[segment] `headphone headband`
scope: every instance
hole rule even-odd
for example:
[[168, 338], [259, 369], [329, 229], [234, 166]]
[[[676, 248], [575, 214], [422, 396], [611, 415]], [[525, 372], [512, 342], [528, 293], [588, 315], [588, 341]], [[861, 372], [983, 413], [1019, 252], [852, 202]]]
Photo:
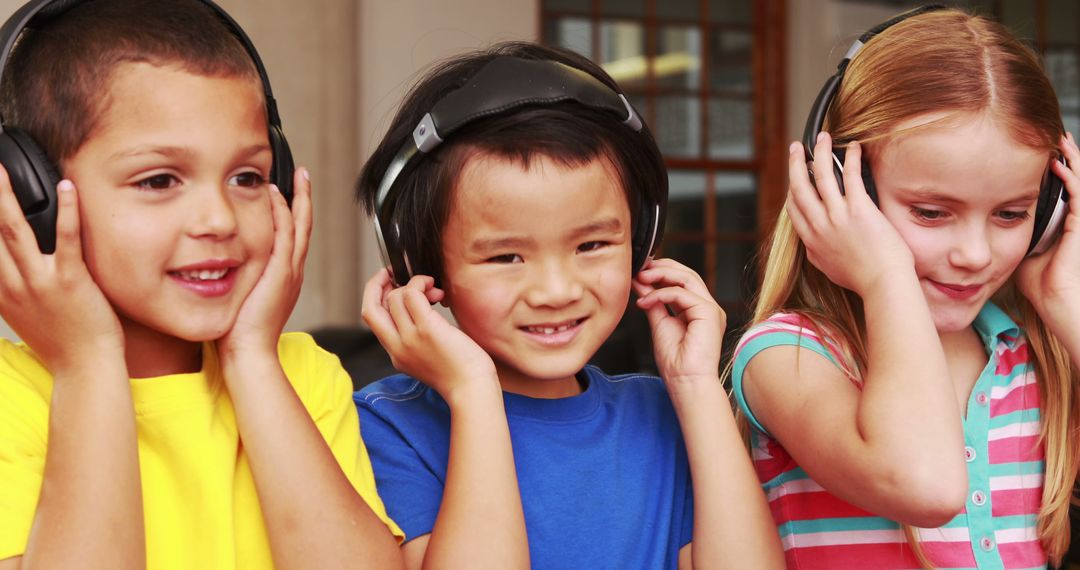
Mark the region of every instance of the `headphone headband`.
[[[535, 59], [498, 55], [486, 63], [460, 87], [444, 95], [419, 122], [394, 156], [382, 177], [375, 194], [373, 219], [378, 242], [384, 263], [390, 267], [396, 281], [403, 286], [414, 272], [407, 253], [401, 248], [399, 227], [391, 215], [394, 184], [407, 166], [433, 151], [453, 133], [474, 121], [532, 106], [549, 106], [568, 101], [612, 114], [633, 131], [641, 132], [644, 126], [643, 121], [624, 96], [587, 72], [553, 60]], [[638, 270], [657, 243], [662, 213], [659, 204], [641, 204], [640, 221], [634, 228], [634, 271]]]
[[817, 96], [812, 106], [804, 129], [803, 146], [809, 160], [813, 160], [813, 151], [817, 135], [821, 132], [827, 112], [838, 90], [850, 61], [862, 48], [869, 41], [887, 29], [909, 18], [930, 12], [946, 9], [943, 4], [928, 4], [905, 12], [877, 25], [860, 36], [850, 47], [838, 64], [836, 73], [827, 80]]
[[441, 98], [414, 128], [412, 136], [400, 148], [379, 185], [375, 203], [375, 212], [380, 212], [398, 175], [416, 155], [430, 153], [455, 131], [477, 119], [500, 114], [522, 107], [533, 105], [544, 106], [566, 101], [573, 101], [589, 107], [612, 112], [634, 131], [641, 131], [643, 123], [623, 94], [617, 93], [588, 73], [558, 62], [547, 60], [531, 60], [508, 56], [497, 56], [486, 64], [464, 85]]
[[[18, 9], [0, 28], [0, 77], [5, 68], [10, 55], [19, 36], [26, 29], [34, 29], [55, 19], [75, 6], [93, 0], [32, 0]], [[235, 20], [219, 6], [209, 0], [197, 0], [213, 10], [242, 45], [254, 64], [264, 90], [269, 124], [281, 128], [281, 122], [266, 70], [251, 40]], [[2, 117], [0, 117], [0, 128], [2, 128]]]

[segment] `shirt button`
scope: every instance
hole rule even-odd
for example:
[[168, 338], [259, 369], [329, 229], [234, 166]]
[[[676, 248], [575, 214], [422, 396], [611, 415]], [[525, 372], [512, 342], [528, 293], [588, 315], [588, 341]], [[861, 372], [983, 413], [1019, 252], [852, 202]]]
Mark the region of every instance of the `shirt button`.
[[989, 399], [985, 392], [979, 392], [976, 396], [976, 402], [981, 405], [985, 405], [988, 403]]
[[971, 462], [975, 460], [976, 456], [976, 452], [974, 448], [970, 446], [966, 446], [964, 450], [965, 459], [967, 462]]
[[986, 536], [980, 539], [979, 543], [981, 547], [984, 551], [988, 551], [993, 550], [995, 544], [993, 539], [988, 536]]
[[972, 502], [977, 506], [983, 506], [986, 502], [986, 494], [978, 490], [972, 493]]

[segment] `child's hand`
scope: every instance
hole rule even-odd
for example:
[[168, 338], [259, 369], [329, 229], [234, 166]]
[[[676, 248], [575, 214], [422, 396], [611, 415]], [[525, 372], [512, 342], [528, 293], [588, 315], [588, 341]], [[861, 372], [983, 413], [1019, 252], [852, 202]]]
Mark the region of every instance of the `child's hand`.
[[638, 296], [637, 305], [645, 311], [651, 327], [655, 354], [659, 372], [671, 392], [700, 381], [717, 381], [723, 334], [726, 326], [726, 315], [713, 298], [699, 275], [689, 268], [671, 259], [651, 260], [634, 279], [633, 287]]
[[58, 184], [58, 212], [56, 249], [54, 254], [43, 255], [12, 190], [6, 171], [0, 166], [0, 315], [37, 354], [49, 370], [55, 374], [69, 368], [100, 362], [109, 356], [124, 359], [124, 336], [115, 312], [89, 273], [82, 257], [78, 202], [74, 185], [66, 179]]
[[1049, 251], [1021, 262], [1017, 275], [1017, 283], [1023, 295], [1032, 303], [1043, 318], [1049, 321], [1056, 315], [1073, 322], [1080, 316], [1080, 177], [1075, 169], [1080, 169], [1080, 150], [1070, 133], [1061, 139], [1061, 149], [1069, 167], [1055, 160], [1051, 163], [1054, 171], [1064, 182], [1069, 195], [1073, 197], [1068, 203], [1069, 210], [1064, 221], [1064, 230], [1060, 238]]
[[434, 286], [434, 278], [422, 275], [414, 276], [405, 286], [395, 287], [388, 271], [384, 268], [376, 273], [365, 286], [362, 304], [362, 318], [375, 334], [390, 356], [394, 367], [428, 384], [448, 402], [452, 402], [456, 391], [470, 383], [498, 381], [494, 365], [491, 357], [469, 337], [432, 308], [431, 304], [443, 300], [444, 292]]
[[809, 261], [835, 283], [863, 296], [884, 279], [894, 279], [898, 272], [907, 271], [914, 275], [914, 257], [906, 244], [866, 193], [861, 174], [861, 146], [856, 142], [849, 144], [843, 169], [845, 195], [841, 194], [834, 173], [832, 143], [828, 133], [821, 133], [814, 152], [814, 184], [810, 179], [801, 144], [792, 143], [789, 155], [789, 193], [786, 209], [795, 230], [805, 245]]
[[278, 339], [299, 297], [312, 227], [312, 209], [310, 176], [305, 168], [300, 168], [295, 172], [292, 210], [275, 186], [270, 193], [271, 208], [274, 225], [274, 241], [270, 257], [260, 278], [241, 306], [236, 320], [231, 330], [216, 343], [223, 357], [251, 352], [261, 351], [276, 355]]

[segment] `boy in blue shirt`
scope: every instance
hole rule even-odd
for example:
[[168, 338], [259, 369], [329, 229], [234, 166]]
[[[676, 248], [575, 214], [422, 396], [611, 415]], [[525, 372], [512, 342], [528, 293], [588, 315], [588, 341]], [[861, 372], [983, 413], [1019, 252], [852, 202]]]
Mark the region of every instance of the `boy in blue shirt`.
[[[389, 377], [355, 395], [381, 496], [406, 535], [406, 567], [579, 568], [771, 568], [783, 565], [777, 536], [717, 374], [725, 316], [695, 272], [671, 260], [649, 260], [661, 230], [668, 185], [662, 159], [650, 133], [614, 83], [598, 66], [575, 54], [530, 44], [512, 43], [457, 57], [430, 72], [412, 91], [362, 173], [357, 190], [376, 220], [390, 270], [379, 271], [364, 288], [363, 315], [404, 375]], [[635, 374], [612, 377], [586, 363], [617, 326], [633, 288], [649, 319], [663, 380]], [[438, 301], [451, 309], [458, 326], [452, 326], [429, 306]]]

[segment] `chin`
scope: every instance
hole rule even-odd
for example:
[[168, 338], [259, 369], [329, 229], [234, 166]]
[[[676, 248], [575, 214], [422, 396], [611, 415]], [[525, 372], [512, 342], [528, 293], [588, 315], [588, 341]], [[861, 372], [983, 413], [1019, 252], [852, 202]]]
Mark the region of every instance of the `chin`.
[[978, 314], [978, 309], [972, 311], [951, 309], [953, 310], [942, 310], [931, 307], [931, 309], [936, 330], [940, 333], [951, 333], [963, 331], [971, 327]]
[[213, 342], [225, 336], [233, 327], [234, 321], [220, 322], [193, 323], [194, 326], [188, 326], [172, 331], [171, 335], [189, 342]]

